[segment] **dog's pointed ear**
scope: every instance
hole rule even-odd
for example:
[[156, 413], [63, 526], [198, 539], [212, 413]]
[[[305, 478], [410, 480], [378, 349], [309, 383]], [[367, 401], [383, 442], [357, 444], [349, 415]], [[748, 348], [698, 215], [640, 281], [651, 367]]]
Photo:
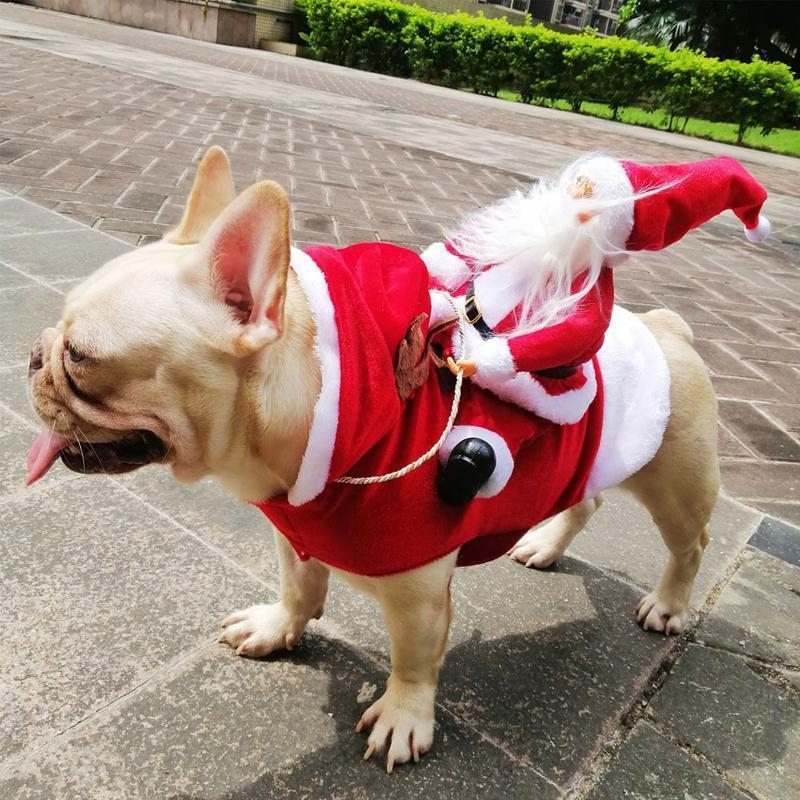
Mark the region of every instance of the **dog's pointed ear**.
[[282, 334], [287, 275], [290, 261], [290, 209], [288, 197], [279, 185], [270, 181], [264, 181], [252, 186], [236, 198], [214, 223], [201, 244], [201, 252], [217, 295], [231, 310], [241, 326], [234, 345], [234, 352], [243, 355], [254, 353], [277, 339]]
[[206, 152], [199, 164], [191, 192], [181, 220], [177, 226], [164, 237], [165, 241], [178, 244], [191, 244], [199, 242], [220, 214], [234, 199], [236, 195], [230, 164], [225, 152], [221, 147], [214, 145]]

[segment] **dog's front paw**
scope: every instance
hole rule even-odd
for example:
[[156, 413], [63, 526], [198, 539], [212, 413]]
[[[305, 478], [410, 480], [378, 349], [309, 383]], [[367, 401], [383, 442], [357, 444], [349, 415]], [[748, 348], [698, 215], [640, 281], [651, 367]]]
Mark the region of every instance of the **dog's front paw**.
[[660, 632], [666, 635], [680, 635], [688, 618], [688, 608], [683, 605], [662, 600], [657, 593], [653, 592], [642, 598], [637, 605], [636, 610], [637, 620], [644, 630]]
[[542, 569], [549, 567], [561, 557], [566, 549], [563, 542], [563, 537], [559, 529], [549, 524], [525, 534], [509, 552], [509, 556], [514, 560], [523, 564], [527, 567]]
[[258, 605], [232, 613], [222, 623], [223, 630], [217, 641], [226, 643], [235, 648], [237, 654], [253, 657], [262, 657], [281, 649], [291, 649], [299, 639], [305, 627], [305, 620], [295, 620], [281, 602], [270, 605]]
[[395, 681], [391, 679], [384, 695], [365, 711], [356, 727], [356, 732], [372, 727], [363, 759], [368, 760], [375, 752], [382, 754], [388, 748], [386, 772], [391, 773], [395, 765], [413, 760], [417, 763], [421, 755], [432, 747], [434, 724], [434, 688]]

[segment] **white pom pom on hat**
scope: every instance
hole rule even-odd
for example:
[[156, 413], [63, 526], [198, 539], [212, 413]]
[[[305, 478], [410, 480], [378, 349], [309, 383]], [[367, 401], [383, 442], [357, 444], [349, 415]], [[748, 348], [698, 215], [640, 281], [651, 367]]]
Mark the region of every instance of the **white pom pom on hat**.
[[771, 224], [768, 218], [763, 215], [759, 214], [756, 226], [749, 228], [745, 226], [744, 230], [745, 236], [748, 241], [756, 243], [763, 241], [770, 235], [772, 228]]

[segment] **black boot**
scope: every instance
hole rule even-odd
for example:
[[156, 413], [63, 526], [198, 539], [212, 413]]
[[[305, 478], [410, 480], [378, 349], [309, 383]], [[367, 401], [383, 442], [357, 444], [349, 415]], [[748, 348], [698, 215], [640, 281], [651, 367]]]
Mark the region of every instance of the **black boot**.
[[472, 500], [483, 485], [489, 480], [496, 466], [496, 458], [493, 448], [485, 441], [479, 438], [473, 437], [462, 440], [454, 447], [446, 463], [440, 472], [437, 481], [437, 492], [443, 502], [452, 506], [460, 506]]

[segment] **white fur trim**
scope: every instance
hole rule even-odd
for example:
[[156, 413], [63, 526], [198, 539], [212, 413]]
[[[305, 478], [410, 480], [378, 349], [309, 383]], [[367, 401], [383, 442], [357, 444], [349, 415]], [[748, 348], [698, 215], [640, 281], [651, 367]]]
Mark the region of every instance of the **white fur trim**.
[[[590, 180], [596, 200], [618, 200], [632, 197], [634, 193], [632, 185], [624, 169], [618, 160], [603, 156], [590, 156], [578, 160], [566, 168], [558, 183], [565, 189], [576, 181], [577, 177], [584, 176]], [[603, 210], [600, 215], [603, 236], [613, 248], [624, 251], [633, 229], [634, 219], [634, 203], [632, 199], [627, 202], [612, 206]], [[617, 266], [628, 257], [625, 253], [608, 255], [605, 262], [610, 266]]]
[[598, 356], [604, 387], [604, 408], [603, 425], [598, 452], [586, 486], [585, 497], [594, 497], [603, 490], [617, 485], [635, 473], [652, 459], [661, 444], [670, 413], [670, 377], [666, 359], [654, 336], [639, 318], [621, 307], [615, 306], [609, 328]]
[[433, 328], [444, 321], [453, 318], [454, 314], [453, 307], [446, 294], [438, 290], [430, 290], [431, 314], [429, 324], [429, 329]]
[[466, 439], [475, 437], [486, 441], [494, 450], [496, 461], [495, 469], [489, 479], [478, 492], [476, 498], [488, 498], [496, 496], [504, 489], [510, 478], [514, 468], [514, 459], [506, 442], [500, 435], [493, 431], [477, 426], [463, 425], [456, 425], [452, 429], [439, 452], [439, 459], [442, 464], [446, 462], [455, 446], [460, 442]]
[[515, 376], [516, 370], [507, 339], [498, 336], [483, 341], [473, 355], [476, 363], [478, 375], [484, 380], [494, 382], [507, 380]]
[[528, 276], [524, 274], [520, 277], [520, 271], [515, 263], [493, 266], [479, 274], [474, 281], [475, 292], [477, 301], [486, 323], [490, 328], [494, 328], [514, 310], [522, 301], [525, 293]]
[[747, 240], [755, 243], [760, 242], [767, 238], [771, 232], [771, 224], [768, 218], [763, 215], [759, 215], [757, 225], [753, 228], [745, 228], [744, 231]]
[[467, 280], [469, 273], [468, 267], [462, 259], [447, 250], [443, 242], [437, 242], [432, 244], [421, 253], [421, 257], [427, 267], [429, 274], [443, 286], [452, 290], [457, 288]]
[[307, 447], [302, 460], [296, 483], [288, 491], [288, 501], [293, 506], [299, 506], [312, 500], [323, 491], [328, 481], [338, 425], [341, 374], [339, 341], [334, 309], [323, 272], [306, 253], [292, 248], [291, 265], [309, 304], [316, 325], [315, 350], [320, 362], [321, 376], [321, 390], [316, 402]]
[[528, 410], [543, 418], [559, 424], [574, 424], [583, 417], [596, 395], [597, 389], [596, 377], [593, 363], [589, 361], [581, 366], [587, 381], [581, 387], [558, 395], [551, 395], [545, 388], [531, 373], [521, 372], [510, 380], [498, 385], [487, 387], [501, 398]]

